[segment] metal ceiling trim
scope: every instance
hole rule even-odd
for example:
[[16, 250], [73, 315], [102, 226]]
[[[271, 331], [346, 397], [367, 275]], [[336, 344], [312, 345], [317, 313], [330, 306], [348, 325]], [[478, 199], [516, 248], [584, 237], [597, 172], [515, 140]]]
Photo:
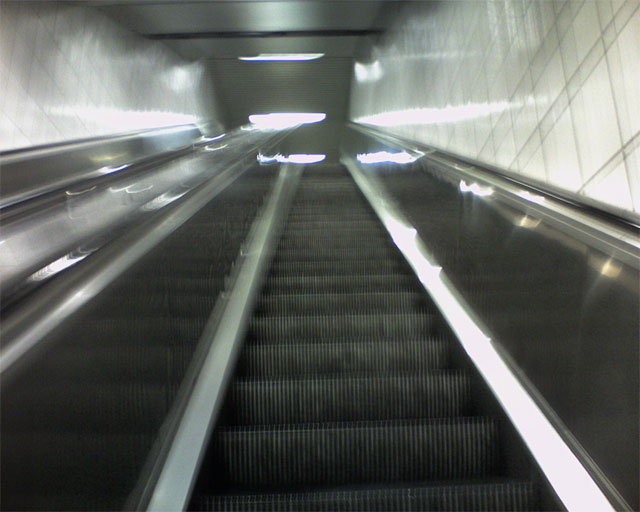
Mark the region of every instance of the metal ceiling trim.
[[222, 39], [245, 38], [275, 38], [298, 37], [342, 37], [365, 36], [380, 36], [384, 31], [380, 29], [323, 29], [321, 30], [297, 30], [275, 31], [218, 31], [196, 32], [156, 33], [151, 33], [143, 34], [144, 37], [153, 40], [180, 40], [203, 39]]

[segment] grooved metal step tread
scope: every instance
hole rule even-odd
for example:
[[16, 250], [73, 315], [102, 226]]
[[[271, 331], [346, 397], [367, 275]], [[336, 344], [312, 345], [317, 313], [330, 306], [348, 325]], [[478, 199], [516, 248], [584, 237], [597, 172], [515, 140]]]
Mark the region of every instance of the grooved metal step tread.
[[161, 293], [152, 290], [144, 294], [144, 300], [141, 300], [140, 294], [110, 294], [108, 298], [102, 301], [101, 309], [103, 313], [109, 316], [111, 312], [123, 311], [130, 315], [134, 311], [147, 312], [158, 310], [169, 312], [173, 315], [188, 317], [195, 316], [208, 316], [214, 306], [217, 299], [216, 295], [205, 291], [198, 293]]
[[102, 382], [97, 386], [69, 386], [68, 383], [45, 382], [32, 385], [21, 389], [20, 395], [17, 399], [25, 414], [16, 414], [3, 420], [3, 425], [10, 431], [19, 431], [23, 429], [33, 432], [34, 419], [40, 419], [36, 423], [41, 431], [46, 433], [61, 432], [69, 433], [76, 432], [84, 436], [87, 432], [102, 433], [106, 436], [118, 432], [125, 433], [132, 431], [151, 433], [154, 425], [160, 424], [166, 415], [177, 386], [166, 383], [150, 383], [143, 378], [139, 378], [135, 381]]
[[207, 319], [194, 317], [181, 317], [147, 316], [139, 319], [135, 322], [130, 322], [130, 316], [126, 315], [109, 317], [102, 315], [92, 320], [88, 319], [81, 323], [83, 332], [87, 337], [91, 338], [93, 343], [105, 343], [111, 345], [131, 345], [136, 340], [147, 346], [157, 343], [164, 343], [180, 345], [197, 341], [201, 334]]
[[416, 278], [411, 275], [390, 274], [386, 275], [379, 274], [377, 275], [339, 276], [290, 276], [268, 277], [262, 290], [262, 294], [277, 293], [290, 293], [294, 292], [309, 293], [342, 293], [365, 292], [406, 291], [419, 291], [421, 288]]
[[335, 275], [350, 275], [348, 276], [383, 274], [383, 275], [394, 274], [403, 274], [410, 275], [410, 269], [403, 260], [390, 260], [370, 259], [356, 260], [350, 259], [348, 260], [340, 260], [328, 261], [324, 260], [308, 261], [275, 261], [272, 265], [270, 272], [270, 276], [285, 276], [290, 275], [294, 276]]
[[253, 379], [234, 380], [228, 393], [223, 420], [225, 424], [241, 425], [254, 424], [268, 425], [342, 421], [409, 419], [463, 416], [469, 414], [470, 392], [470, 380], [462, 371], [432, 371], [417, 375], [353, 376], [321, 376], [305, 378], [257, 380]]
[[355, 372], [370, 372], [374, 374], [393, 371], [416, 371], [425, 369], [446, 368], [449, 364], [449, 341], [435, 338], [422, 340], [400, 339], [382, 341], [370, 340], [351, 340], [339, 342], [323, 340], [313, 343], [306, 342], [264, 345], [246, 345], [241, 353], [237, 366], [237, 375], [241, 377], [248, 376], [270, 377]]
[[384, 231], [377, 219], [373, 218], [364, 221], [362, 218], [351, 219], [347, 218], [329, 219], [324, 219], [320, 218], [311, 220], [306, 220], [303, 222], [296, 222], [290, 218], [285, 225], [284, 235], [294, 234], [299, 231], [308, 232], [329, 232], [356, 229], [363, 231], [374, 231], [379, 232]]
[[368, 248], [375, 249], [381, 245], [390, 243], [390, 239], [387, 234], [382, 234], [369, 236], [364, 234], [360, 235], [354, 233], [351, 237], [347, 236], [341, 237], [321, 237], [307, 236], [294, 238], [282, 239], [277, 247], [280, 249], [305, 248], [318, 247], [327, 247], [341, 249], [357, 246], [361, 248]]
[[151, 384], [165, 382], [167, 378], [182, 376], [193, 355], [193, 347], [189, 345], [171, 345], [151, 343], [143, 345], [124, 340], [118, 343], [108, 344], [98, 344], [85, 340], [66, 340], [47, 354], [48, 363], [43, 369], [33, 369], [34, 380], [42, 382], [70, 382], [80, 379], [83, 383], [104, 382], [113, 382], [142, 379]]
[[397, 261], [404, 261], [396, 249], [388, 243], [382, 246], [374, 249], [370, 248], [328, 248], [324, 247], [316, 248], [292, 248], [279, 250], [275, 256], [273, 263], [305, 261], [304, 262], [321, 260], [329, 262], [342, 262], [367, 259], [378, 261], [384, 260]]
[[406, 261], [398, 253], [397, 249], [391, 245], [387, 245], [374, 250], [360, 249], [356, 248], [342, 249], [333, 249], [329, 251], [320, 251], [313, 249], [306, 250], [294, 249], [278, 251], [273, 260], [273, 264], [296, 262], [313, 262], [317, 261], [338, 262], [346, 262], [356, 260], [389, 261]]
[[425, 311], [431, 307], [424, 295], [416, 292], [400, 292], [366, 293], [355, 293], [333, 294], [329, 293], [313, 294], [294, 294], [262, 295], [258, 299], [254, 314], [258, 316], [278, 314], [301, 313], [314, 313], [319, 314], [340, 312], [344, 313], [361, 312], [365, 311], [383, 313], [387, 312], [416, 311]]
[[[12, 472], [3, 471], [3, 487], [14, 488], [16, 482], [42, 482], [38, 487], [39, 492], [55, 494], [71, 486], [79, 492], [89, 491], [110, 496], [114, 485], [127, 486], [136, 481], [139, 475], [139, 468], [144, 462], [157, 436], [157, 432], [113, 432], [93, 431], [89, 430], [79, 435], [76, 431], [64, 432], [51, 432], [41, 436], [29, 431], [19, 432], [3, 432], [3, 446], [2, 459], [3, 467], [12, 467]], [[129, 460], [131, 464], [123, 465], [122, 460]]]
[[345, 236], [355, 232], [359, 234], [374, 234], [379, 235], [387, 233], [380, 226], [378, 222], [373, 220], [366, 222], [361, 220], [351, 221], [343, 220], [340, 222], [335, 221], [331, 222], [329, 221], [317, 223], [309, 222], [293, 223], [289, 222], [285, 227], [282, 237], [286, 239], [307, 235], [320, 236]]
[[211, 456], [220, 472], [211, 483], [221, 488], [256, 489], [269, 489], [300, 486], [398, 482], [434, 479], [467, 478], [493, 475], [498, 457], [497, 426], [492, 418], [474, 417], [466, 418], [408, 421], [388, 421], [291, 425], [260, 427], [220, 427], [213, 433]]
[[392, 314], [379, 314], [320, 315], [280, 316], [273, 316], [254, 318], [249, 323], [249, 337], [253, 339], [301, 339], [307, 337], [320, 338], [324, 337], [334, 339], [356, 337], [417, 337], [435, 334], [434, 329], [436, 325], [435, 316], [429, 313], [420, 314], [416, 313], [402, 313]]
[[470, 481], [463, 482], [455, 481], [426, 485], [387, 486], [380, 488], [339, 488], [301, 492], [269, 494], [221, 495], [208, 495], [198, 496], [193, 508], [197, 510], [232, 512], [266, 511], [289, 512], [330, 512], [334, 511], [355, 512], [365, 511], [386, 512], [393, 510], [416, 511], [466, 512], [471, 511], [502, 511], [523, 512], [534, 509], [537, 494], [531, 481], [509, 481], [482, 483]]

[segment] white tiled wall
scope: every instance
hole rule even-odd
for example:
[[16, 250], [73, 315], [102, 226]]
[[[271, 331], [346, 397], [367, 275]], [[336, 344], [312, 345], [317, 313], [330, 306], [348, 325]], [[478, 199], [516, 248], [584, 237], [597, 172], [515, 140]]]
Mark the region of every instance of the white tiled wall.
[[209, 75], [201, 64], [185, 62], [161, 43], [148, 41], [126, 30], [95, 9], [75, 3], [46, 1], [34, 2], [0, 0], [0, 150], [129, 131], [216, 117]]
[[475, 0], [471, 1], [415, 2], [403, 12], [393, 31], [371, 50], [371, 55], [356, 67], [352, 89], [351, 118], [387, 129], [406, 137], [561, 187], [624, 209], [640, 211], [640, 0]]

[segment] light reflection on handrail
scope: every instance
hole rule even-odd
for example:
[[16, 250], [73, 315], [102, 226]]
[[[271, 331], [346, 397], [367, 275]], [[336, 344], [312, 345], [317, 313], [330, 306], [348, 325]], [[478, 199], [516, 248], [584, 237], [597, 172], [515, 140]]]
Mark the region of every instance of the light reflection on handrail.
[[459, 184], [459, 188], [462, 193], [470, 192], [477, 196], [484, 197], [493, 195], [494, 189], [489, 186], [485, 186], [481, 185], [476, 182], [469, 184], [464, 180], [460, 180]]

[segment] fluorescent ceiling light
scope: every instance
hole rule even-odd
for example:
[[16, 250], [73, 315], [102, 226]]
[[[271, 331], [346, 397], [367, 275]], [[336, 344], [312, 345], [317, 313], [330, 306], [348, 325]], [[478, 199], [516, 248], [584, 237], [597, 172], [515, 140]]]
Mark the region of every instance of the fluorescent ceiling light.
[[317, 163], [325, 160], [326, 156], [325, 154], [290, 154], [288, 157], [281, 154], [277, 154], [273, 156], [267, 156], [259, 154], [257, 158], [260, 163], [268, 163], [272, 162], [300, 164], [308, 164]]
[[378, 81], [383, 75], [383, 71], [379, 61], [375, 60], [373, 63], [367, 64], [363, 64], [356, 62], [354, 68], [355, 75], [356, 79], [359, 83], [370, 83]]
[[325, 55], [324, 53], [261, 53], [256, 56], [244, 56], [238, 57], [239, 60], [244, 61], [306, 61], [319, 59]]
[[358, 161], [364, 164], [373, 164], [389, 162], [399, 164], [408, 164], [416, 161], [418, 157], [415, 157], [406, 152], [399, 152], [393, 153], [385, 151], [379, 151], [381, 152], [358, 154], [357, 157]]
[[323, 121], [326, 117], [326, 113], [271, 113], [269, 114], [258, 114], [250, 115], [248, 119], [256, 127], [262, 129], [281, 129], [295, 126], [301, 124], [310, 124]]
[[306, 164], [317, 163], [322, 161], [326, 158], [326, 154], [292, 154], [285, 158], [281, 161], [288, 163], [301, 164]]

